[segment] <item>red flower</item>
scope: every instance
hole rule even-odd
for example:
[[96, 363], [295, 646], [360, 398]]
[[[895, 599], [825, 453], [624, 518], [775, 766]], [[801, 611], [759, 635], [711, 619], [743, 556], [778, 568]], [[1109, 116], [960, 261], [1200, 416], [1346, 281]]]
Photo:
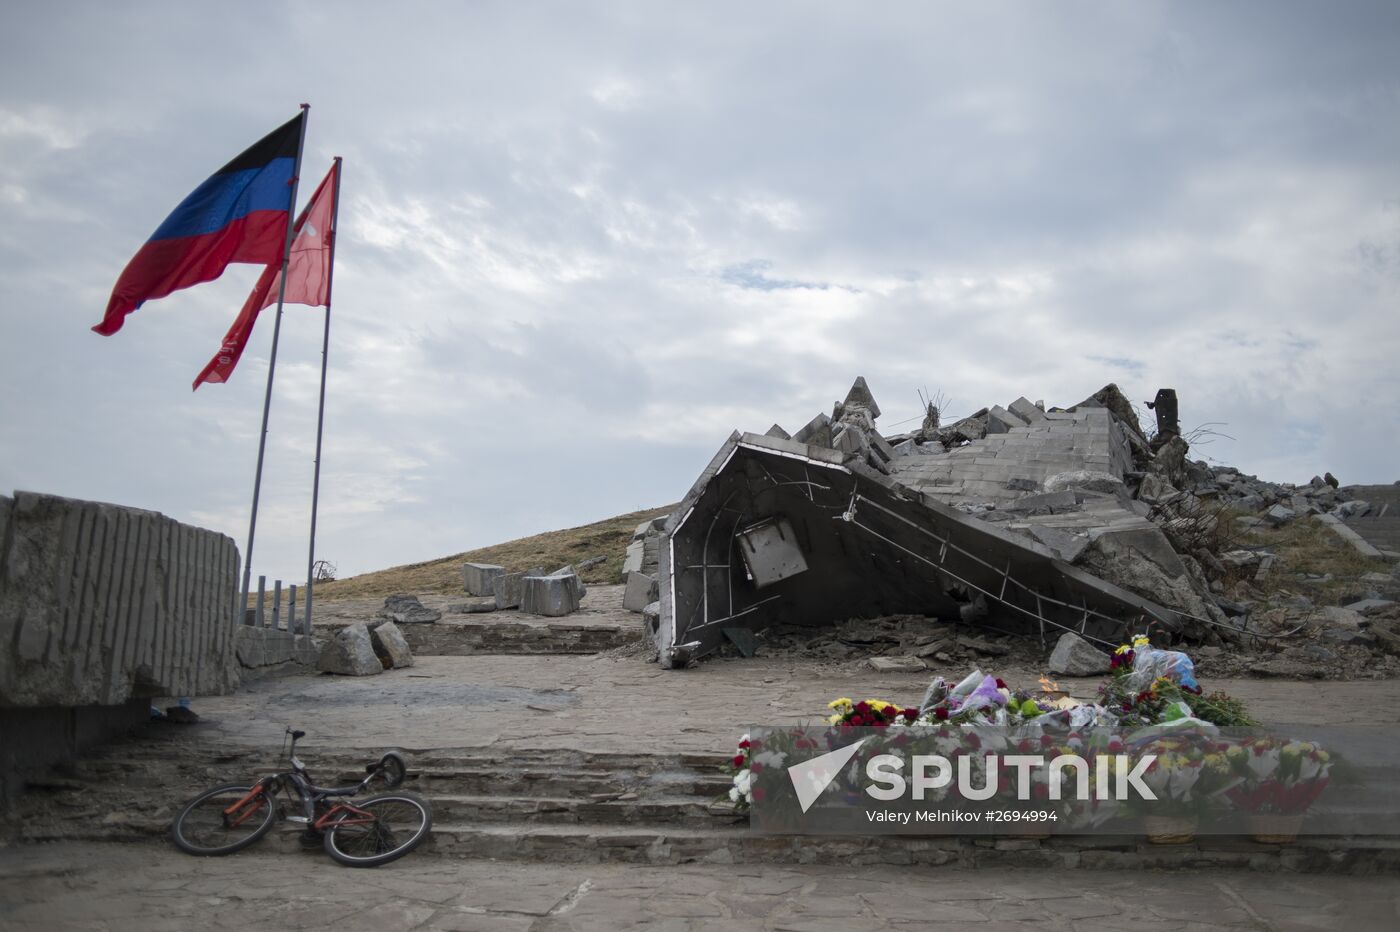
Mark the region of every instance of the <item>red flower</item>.
[[979, 736], [975, 733], [970, 733], [965, 736], [965, 741], [969, 747], [975, 750], [981, 748], [981, 741]]
[[995, 684], [998, 689], [1004, 689], [1008, 688], [1004, 680], [1000, 678], [995, 678]]
[[763, 764], [759, 762], [755, 762], [750, 765], [751, 772], [756, 775], [761, 773], [764, 768]]
[[742, 768], [745, 762], [745, 756], [741, 754], [735, 755], [732, 761], [733, 766], [737, 768]]
[[739, 743], [738, 746], [739, 749], [749, 749], [751, 746], [751, 742], [748, 740], [744, 740]]
[[863, 715], [872, 711], [871, 708], [866, 701], [862, 700], [854, 706], [854, 711]]
[[918, 709], [910, 708], [904, 710], [903, 715], [908, 721], [912, 722], [918, 719], [920, 713]]
[[1049, 735], [1042, 735], [1040, 738], [1040, 743], [1042, 747], [1050, 747], [1055, 743], [1055, 739]]
[[751, 791], [752, 802], [758, 803], [763, 801], [765, 793], [764, 789], [760, 787], [753, 787]]
[[934, 710], [935, 719], [939, 721], [946, 721], [949, 717], [949, 713], [946, 707], [940, 707]]

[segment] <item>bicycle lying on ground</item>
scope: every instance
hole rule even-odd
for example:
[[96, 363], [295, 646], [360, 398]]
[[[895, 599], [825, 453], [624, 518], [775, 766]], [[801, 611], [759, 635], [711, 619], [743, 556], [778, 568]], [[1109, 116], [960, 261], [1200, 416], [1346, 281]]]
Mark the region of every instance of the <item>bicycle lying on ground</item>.
[[[378, 762], [366, 765], [366, 777], [357, 784], [338, 787], [317, 787], [295, 753], [296, 743], [306, 732], [287, 728], [292, 741], [288, 755], [292, 769], [263, 777], [252, 785], [228, 785], [211, 788], [189, 801], [175, 818], [170, 830], [174, 844], [187, 853], [203, 856], [226, 855], [244, 849], [268, 833], [279, 817], [308, 826], [302, 840], [320, 843], [331, 857], [348, 866], [369, 867], [393, 861], [419, 845], [431, 830], [431, 809], [428, 802], [408, 792], [384, 793], [351, 803], [346, 798], [356, 796], [379, 778], [391, 789], [401, 786], [407, 769], [401, 755], [388, 751]], [[279, 792], [291, 808], [300, 810], [300, 814], [284, 814]]]

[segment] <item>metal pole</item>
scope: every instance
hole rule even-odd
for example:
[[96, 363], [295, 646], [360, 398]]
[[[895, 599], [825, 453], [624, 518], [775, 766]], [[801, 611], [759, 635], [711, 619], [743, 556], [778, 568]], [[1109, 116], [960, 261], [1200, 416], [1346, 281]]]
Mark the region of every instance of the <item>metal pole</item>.
[[338, 155], [334, 160], [334, 185], [329, 257], [327, 276], [326, 308], [323, 339], [322, 364], [315, 453], [308, 564], [305, 598], [305, 632], [311, 634], [314, 591], [315, 546], [326, 388], [334, 263], [338, 226], [338, 212], [340, 195], [342, 160]]
[[301, 131], [290, 189], [287, 232], [282, 260], [277, 311], [275, 320], [259, 443], [248, 539], [242, 587], [242, 602], [245, 606], [250, 585], [255, 531], [259, 501], [274, 375], [290, 252], [294, 237], [296, 197], [307, 123], [309, 119], [309, 104], [302, 104], [303, 117]]

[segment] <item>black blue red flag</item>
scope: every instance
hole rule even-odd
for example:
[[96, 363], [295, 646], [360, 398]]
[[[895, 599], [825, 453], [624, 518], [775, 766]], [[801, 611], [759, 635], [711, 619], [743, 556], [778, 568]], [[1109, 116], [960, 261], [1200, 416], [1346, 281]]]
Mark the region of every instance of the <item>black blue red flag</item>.
[[280, 261], [285, 248], [293, 188], [305, 116], [303, 112], [241, 153], [188, 195], [158, 228], [128, 264], [115, 285], [102, 322], [91, 328], [99, 334], [112, 335], [122, 327], [125, 317], [148, 300], [164, 297], [175, 291], [218, 278], [230, 263], [266, 264]]

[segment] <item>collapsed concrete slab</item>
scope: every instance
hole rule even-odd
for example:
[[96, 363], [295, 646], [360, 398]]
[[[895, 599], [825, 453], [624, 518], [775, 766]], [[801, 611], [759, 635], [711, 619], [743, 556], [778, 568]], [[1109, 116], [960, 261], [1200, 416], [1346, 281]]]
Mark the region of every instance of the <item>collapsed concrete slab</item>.
[[[1097, 640], [1114, 643], [1147, 619], [1172, 632], [1182, 626], [1177, 614], [1062, 562], [1045, 546], [962, 513], [838, 451], [752, 434], [733, 434], [667, 523], [661, 553], [660, 610], [652, 631], [665, 666], [680, 654], [692, 659], [719, 648], [725, 627], [743, 626], [757, 631], [772, 624], [823, 625], [854, 617], [912, 613], [956, 620], [979, 597], [995, 602], [1028, 633], [1075, 631]], [[741, 543], [746, 533], [765, 525], [779, 525], [806, 565], [807, 570], [779, 575], [756, 562]]]
[[[790, 440], [770, 435], [733, 433], [694, 485], [661, 534], [658, 612], [648, 622], [664, 664], [676, 667], [721, 647], [727, 630], [782, 624], [820, 626], [852, 618], [910, 614], [991, 624], [1048, 640], [1068, 631], [1101, 646], [1115, 645], [1133, 631], [1153, 628], [1172, 636], [1204, 637], [1207, 626], [1225, 621], [1195, 560], [1174, 550], [1147, 503], [1133, 500], [1125, 478], [1141, 479], [1154, 457], [1126, 400], [1111, 384], [1071, 409], [1045, 408], [1022, 397], [941, 428], [933, 409], [919, 432], [904, 436], [898, 454], [873, 427], [879, 410], [865, 381], [860, 378], [830, 420], [820, 416]], [[909, 444], [937, 455], [912, 455]]]

